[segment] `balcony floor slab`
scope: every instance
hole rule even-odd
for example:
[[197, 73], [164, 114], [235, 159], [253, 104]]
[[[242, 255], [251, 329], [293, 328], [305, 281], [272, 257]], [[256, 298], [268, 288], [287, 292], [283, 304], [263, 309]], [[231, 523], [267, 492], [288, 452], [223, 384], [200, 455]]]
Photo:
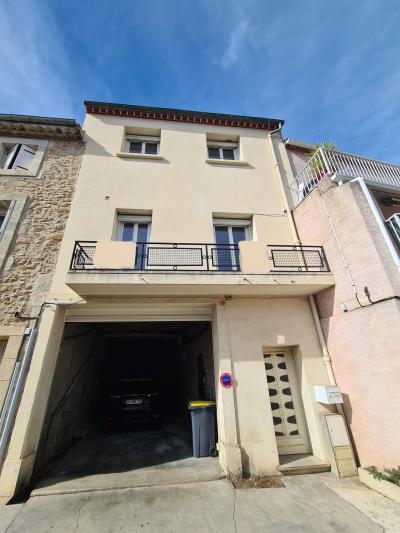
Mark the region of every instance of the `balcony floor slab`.
[[255, 274], [225, 273], [201, 273], [132, 271], [128, 272], [120, 271], [91, 271], [68, 272], [66, 282], [67, 286], [82, 296], [158, 296], [162, 297], [175, 296], [191, 296], [212, 297], [230, 295], [246, 297], [287, 296], [302, 296], [314, 294], [334, 285], [334, 279], [332, 273], [307, 273], [303, 272], [283, 273]]

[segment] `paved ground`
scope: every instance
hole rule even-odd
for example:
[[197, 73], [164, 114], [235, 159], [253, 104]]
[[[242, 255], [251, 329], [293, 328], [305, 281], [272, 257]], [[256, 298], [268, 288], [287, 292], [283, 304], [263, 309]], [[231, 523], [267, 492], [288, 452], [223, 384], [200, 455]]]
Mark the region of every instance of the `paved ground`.
[[316, 475], [284, 477], [286, 488], [234, 490], [230, 482], [226, 480], [189, 484], [50, 496], [31, 497], [25, 504], [6, 506], [0, 512], [0, 531], [11, 533], [21, 532], [38, 533], [56, 532], [63, 533], [78, 531], [84, 533], [122, 532], [159, 533], [261, 533], [305, 532], [310, 533], [376, 533], [381, 532], [400, 533], [400, 506], [365, 487], [353, 479], [339, 480], [332, 474], [314, 474]]
[[193, 457], [190, 431], [180, 420], [167, 420], [163, 425], [126, 428], [111, 432], [98, 429], [94, 430], [81, 440], [75, 443], [56, 463], [46, 478], [39, 482], [32, 494], [49, 495], [89, 491], [143, 487], [216, 480], [225, 477], [221, 469], [217, 458], [208, 457], [197, 459]]
[[86, 475], [114, 473], [154, 466], [160, 468], [164, 466], [169, 467], [174, 462], [193, 458], [190, 428], [185, 424], [186, 420], [174, 419], [168, 419], [157, 425], [126, 426], [112, 431], [104, 428], [95, 428], [85, 437], [75, 443], [57, 462], [48, 476], [52, 478], [75, 475]]

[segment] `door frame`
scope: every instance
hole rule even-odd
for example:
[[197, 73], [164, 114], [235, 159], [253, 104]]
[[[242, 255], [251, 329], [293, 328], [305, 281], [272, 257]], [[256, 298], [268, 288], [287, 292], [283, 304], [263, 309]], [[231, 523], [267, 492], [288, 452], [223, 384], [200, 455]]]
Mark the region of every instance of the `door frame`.
[[[293, 350], [289, 347], [274, 347], [269, 349], [264, 347], [263, 352], [263, 360], [265, 364], [265, 354], [270, 353], [284, 353], [289, 377], [289, 385], [291, 389], [294, 407], [294, 411], [299, 432], [299, 436], [293, 436], [285, 437], [275, 436], [278, 450], [278, 455], [284, 455], [307, 454], [312, 453], [311, 443], [307, 426], [306, 417], [300, 389], [298, 383], [293, 357]], [[267, 381], [267, 388], [268, 400], [271, 401], [269, 394]], [[272, 418], [272, 410], [271, 415]]]

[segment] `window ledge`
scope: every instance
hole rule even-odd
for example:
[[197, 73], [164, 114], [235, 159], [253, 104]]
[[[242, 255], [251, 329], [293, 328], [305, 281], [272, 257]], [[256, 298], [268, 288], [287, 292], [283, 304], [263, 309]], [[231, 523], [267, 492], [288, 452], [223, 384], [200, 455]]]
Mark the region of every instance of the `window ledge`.
[[244, 160], [235, 160], [215, 159], [205, 159], [206, 163], [211, 164], [223, 165], [242, 166], [249, 166], [249, 162]]
[[25, 177], [35, 177], [37, 174], [37, 172], [32, 172], [31, 170], [13, 169], [0, 169], [0, 176], [4, 176]]
[[164, 157], [158, 154], [140, 154], [125, 152], [117, 152], [115, 156], [123, 158], [142, 159], [158, 160], [162, 160], [165, 158]]

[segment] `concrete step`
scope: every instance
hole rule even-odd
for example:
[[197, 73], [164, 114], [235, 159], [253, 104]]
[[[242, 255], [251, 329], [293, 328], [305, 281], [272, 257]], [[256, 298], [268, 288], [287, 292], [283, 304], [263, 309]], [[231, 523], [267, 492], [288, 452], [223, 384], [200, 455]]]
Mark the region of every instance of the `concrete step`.
[[331, 465], [310, 454], [300, 454], [296, 455], [292, 455], [280, 456], [280, 465], [278, 469], [284, 476], [292, 475], [311, 474], [329, 472], [331, 471]]

